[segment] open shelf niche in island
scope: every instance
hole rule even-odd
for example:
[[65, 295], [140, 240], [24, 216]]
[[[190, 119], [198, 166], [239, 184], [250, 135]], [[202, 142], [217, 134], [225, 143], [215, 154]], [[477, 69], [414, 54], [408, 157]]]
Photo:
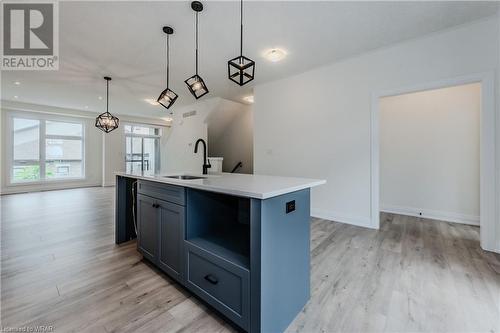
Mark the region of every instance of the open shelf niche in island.
[[186, 241], [208, 252], [244, 269], [249, 270], [250, 262], [250, 199], [211, 192], [189, 189], [187, 194], [188, 208], [186, 223]]

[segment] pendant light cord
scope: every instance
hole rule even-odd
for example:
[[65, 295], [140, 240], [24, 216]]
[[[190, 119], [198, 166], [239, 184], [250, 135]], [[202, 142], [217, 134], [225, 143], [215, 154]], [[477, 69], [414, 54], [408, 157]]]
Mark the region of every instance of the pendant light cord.
[[243, 0], [240, 0], [240, 56], [244, 55], [243, 54], [243, 17]]
[[107, 84], [106, 102], [106, 112], [109, 113], [109, 80], [106, 80]]
[[198, 74], [198, 12], [196, 12], [195, 27], [195, 32], [196, 30], [195, 37], [196, 44], [195, 59], [195, 72], [197, 76]]
[[169, 87], [169, 36], [167, 33], [166, 42], [166, 82], [167, 90]]

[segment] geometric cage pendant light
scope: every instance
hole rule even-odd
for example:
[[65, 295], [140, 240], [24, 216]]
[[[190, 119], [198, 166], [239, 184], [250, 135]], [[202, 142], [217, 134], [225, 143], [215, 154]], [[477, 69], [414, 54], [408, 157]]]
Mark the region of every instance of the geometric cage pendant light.
[[167, 109], [171, 107], [177, 99], [178, 95], [169, 89], [169, 37], [174, 31], [170, 26], [163, 27], [163, 31], [166, 35], [166, 89], [162, 91], [160, 95], [157, 100], [157, 102]]
[[228, 61], [228, 78], [232, 81], [242, 86], [247, 83], [254, 79], [255, 69], [255, 62], [247, 57], [243, 56], [243, 0], [240, 0], [240, 56], [237, 57]]
[[96, 117], [95, 126], [106, 133], [110, 132], [119, 127], [119, 119], [111, 114], [109, 111], [109, 82], [111, 79], [111, 77], [103, 77], [106, 81], [107, 90], [106, 88], [106, 112], [103, 113]]
[[203, 4], [199, 1], [192, 1], [191, 6], [195, 13], [195, 38], [196, 42], [195, 51], [195, 75], [189, 78], [184, 81], [192, 95], [197, 99], [198, 99], [207, 94], [209, 91], [205, 83], [202, 78], [198, 74], [198, 15], [203, 9]]

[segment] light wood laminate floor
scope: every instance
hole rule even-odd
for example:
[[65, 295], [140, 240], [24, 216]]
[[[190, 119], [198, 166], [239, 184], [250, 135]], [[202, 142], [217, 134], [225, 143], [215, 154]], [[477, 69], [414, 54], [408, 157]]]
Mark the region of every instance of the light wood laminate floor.
[[[114, 188], [87, 188], [70, 190], [1, 196], [1, 327], [16, 327], [46, 325], [53, 326], [55, 332], [218, 332], [235, 331], [225, 321], [161, 272], [141, 260], [133, 241], [121, 246], [114, 245]], [[479, 229], [475, 227], [395, 215], [383, 214], [379, 231], [313, 218], [311, 225], [311, 300], [287, 330], [292, 332], [500, 332], [500, 256], [482, 251], [479, 246]]]

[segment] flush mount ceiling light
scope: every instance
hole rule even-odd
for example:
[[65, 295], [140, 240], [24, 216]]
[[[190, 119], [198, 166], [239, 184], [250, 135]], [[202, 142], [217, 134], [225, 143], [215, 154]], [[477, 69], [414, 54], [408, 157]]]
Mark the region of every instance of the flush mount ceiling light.
[[111, 114], [109, 111], [109, 81], [112, 79], [109, 77], [103, 77], [106, 81], [106, 112], [103, 113], [96, 117], [95, 126], [104, 132], [108, 133], [119, 127], [119, 119]]
[[22, 83], [19, 81], [15, 81], [14, 83], [15, 85], [19, 85]]
[[251, 104], [254, 103], [254, 96], [252, 95], [248, 96], [243, 97], [243, 100], [246, 102]]
[[247, 57], [243, 56], [243, 0], [240, 0], [240, 56], [237, 57], [228, 61], [228, 75], [229, 79], [241, 86], [253, 80], [255, 71], [255, 62]]
[[273, 49], [268, 50], [264, 53], [264, 57], [268, 60], [272, 62], [278, 62], [282, 60], [286, 57], [287, 54], [285, 50], [277, 48], [273, 48]]
[[195, 75], [189, 78], [184, 81], [187, 85], [189, 90], [193, 96], [197, 99], [207, 94], [209, 91], [206, 85], [203, 80], [198, 74], [198, 14], [203, 10], [203, 6], [201, 2], [197, 1], [193, 1], [191, 4], [191, 8], [195, 11], [195, 38], [196, 42], [195, 53]]
[[166, 35], [166, 89], [162, 91], [160, 95], [156, 101], [167, 109], [168, 109], [174, 104], [178, 96], [178, 95], [169, 89], [169, 36], [174, 32], [173, 28], [168, 26], [163, 27], [163, 31]]

